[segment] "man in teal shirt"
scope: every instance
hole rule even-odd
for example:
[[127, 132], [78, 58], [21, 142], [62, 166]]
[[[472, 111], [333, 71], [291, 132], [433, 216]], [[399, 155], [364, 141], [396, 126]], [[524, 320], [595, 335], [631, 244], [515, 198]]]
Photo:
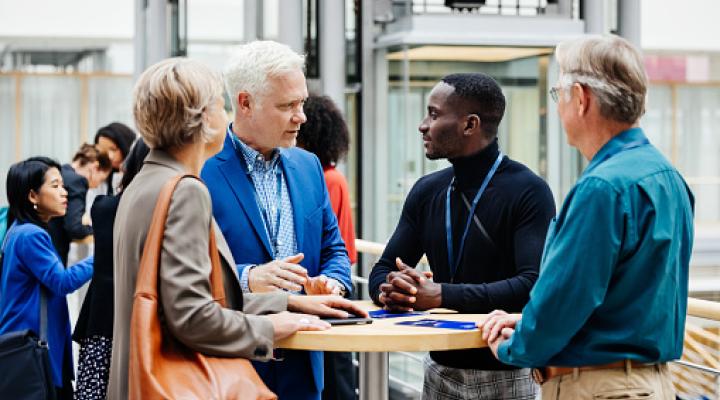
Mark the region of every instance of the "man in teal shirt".
[[542, 385], [543, 399], [616, 398], [634, 398], [652, 393], [658, 399], [675, 399], [666, 362], [681, 357], [686, 313], [689, 263], [693, 239], [693, 196], [680, 174], [648, 140], [638, 122], [645, 109], [647, 79], [640, 54], [629, 42], [616, 36], [585, 37], [561, 44], [555, 49], [561, 76], [550, 94], [558, 103], [558, 111], [570, 145], [576, 147], [590, 163], [568, 196], [548, 231], [539, 277], [521, 316], [495, 311], [483, 326], [483, 335], [500, 361], [522, 367], [539, 367], [534, 376]]

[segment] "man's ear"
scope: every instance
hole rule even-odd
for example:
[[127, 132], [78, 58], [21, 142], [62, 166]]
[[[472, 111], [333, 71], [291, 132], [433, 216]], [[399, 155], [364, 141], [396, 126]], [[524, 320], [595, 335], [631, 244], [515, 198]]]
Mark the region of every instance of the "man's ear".
[[470, 136], [476, 133], [481, 133], [482, 129], [482, 122], [480, 118], [477, 114], [469, 114], [466, 118], [465, 128], [463, 134], [465, 136]]
[[238, 92], [236, 100], [237, 100], [238, 108], [237, 106], [238, 111], [244, 114], [248, 114], [252, 112], [252, 98], [250, 94], [246, 92]]
[[591, 97], [590, 89], [578, 83], [574, 83], [572, 87], [572, 101], [575, 102], [576, 107], [578, 116], [584, 116], [588, 111], [590, 105]]

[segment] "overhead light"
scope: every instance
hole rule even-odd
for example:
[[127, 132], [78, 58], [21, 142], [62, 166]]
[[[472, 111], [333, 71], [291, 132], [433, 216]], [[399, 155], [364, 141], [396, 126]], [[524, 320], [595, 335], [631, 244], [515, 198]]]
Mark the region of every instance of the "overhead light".
[[471, 46], [422, 46], [414, 48], [408, 49], [407, 52], [401, 51], [389, 53], [386, 58], [389, 60], [396, 61], [404, 60], [406, 56], [409, 61], [450, 61], [473, 62], [504, 62], [522, 58], [551, 54], [553, 48], [521, 47], [493, 47]]
[[474, 8], [479, 8], [485, 5], [486, 1], [484, 0], [445, 0], [445, 6], [452, 8], [465, 8], [469, 9]]

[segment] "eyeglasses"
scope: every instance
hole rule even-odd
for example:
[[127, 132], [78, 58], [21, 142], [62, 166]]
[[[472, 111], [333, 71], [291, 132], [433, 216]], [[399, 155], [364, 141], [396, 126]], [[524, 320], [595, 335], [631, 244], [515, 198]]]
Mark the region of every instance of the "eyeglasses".
[[549, 91], [549, 93], [553, 101], [556, 103], [558, 102], [559, 94], [558, 95], [560, 88], [558, 87], [552, 87]]

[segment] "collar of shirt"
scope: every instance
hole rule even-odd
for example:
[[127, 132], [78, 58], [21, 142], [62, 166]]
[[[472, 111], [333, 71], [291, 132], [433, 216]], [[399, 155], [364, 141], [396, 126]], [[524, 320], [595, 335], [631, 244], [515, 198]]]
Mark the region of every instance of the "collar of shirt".
[[648, 140], [641, 127], [635, 127], [621, 132], [608, 141], [595, 155], [584, 171], [590, 171], [607, 159], [608, 156], [616, 153], [625, 146], [631, 143], [646, 140]]
[[453, 167], [453, 171], [457, 187], [462, 190], [468, 188], [475, 188], [479, 187], [496, 160], [499, 153], [499, 146], [496, 139], [486, 147], [478, 152], [468, 156], [449, 160]]
[[274, 171], [278, 166], [280, 159], [281, 149], [277, 148], [273, 150], [273, 154], [270, 160], [266, 161], [263, 155], [243, 142], [232, 130], [232, 123], [228, 125], [227, 134], [230, 135], [235, 151], [246, 163], [249, 173], [253, 173], [256, 169], [263, 172]]

